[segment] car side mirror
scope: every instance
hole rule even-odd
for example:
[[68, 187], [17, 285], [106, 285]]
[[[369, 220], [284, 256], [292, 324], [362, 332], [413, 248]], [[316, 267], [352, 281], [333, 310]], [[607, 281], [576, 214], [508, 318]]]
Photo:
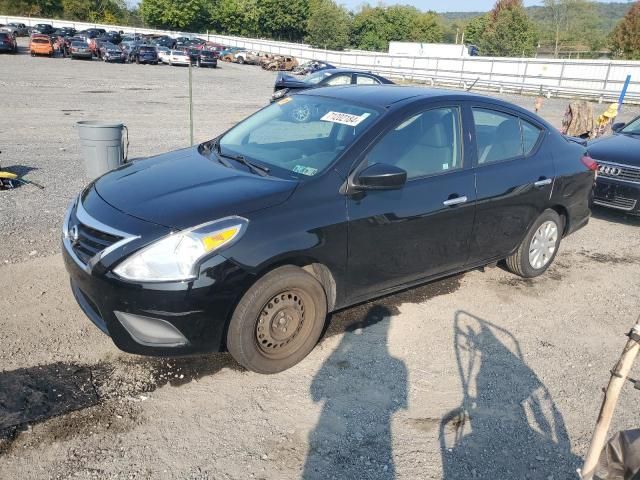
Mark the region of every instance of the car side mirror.
[[367, 167], [356, 176], [354, 187], [358, 190], [387, 190], [400, 188], [406, 183], [407, 177], [407, 172], [397, 166], [386, 164], [377, 163]]
[[618, 132], [623, 129], [626, 125], [627, 124], [623, 122], [619, 122], [612, 125], [612, 131], [617, 133]]

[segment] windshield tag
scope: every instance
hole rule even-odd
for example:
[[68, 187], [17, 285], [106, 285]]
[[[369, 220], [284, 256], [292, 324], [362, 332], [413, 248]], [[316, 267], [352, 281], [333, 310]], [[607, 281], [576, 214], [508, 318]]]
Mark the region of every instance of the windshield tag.
[[316, 174], [318, 170], [318, 169], [301, 165], [297, 165], [291, 170], [295, 173], [299, 173], [308, 176], [312, 176]]
[[321, 120], [336, 123], [343, 124], [349, 126], [355, 127], [365, 120], [369, 115], [368, 111], [362, 115], [356, 115], [338, 112], [330, 111], [322, 117]]

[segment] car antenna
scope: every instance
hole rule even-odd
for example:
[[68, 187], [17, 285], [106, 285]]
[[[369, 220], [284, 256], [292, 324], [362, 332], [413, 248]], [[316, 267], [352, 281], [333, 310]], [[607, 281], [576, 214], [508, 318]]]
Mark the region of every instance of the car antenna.
[[479, 80], [480, 78], [481, 77], [477, 77], [473, 83], [466, 89], [467, 92], [471, 91], [471, 90]]

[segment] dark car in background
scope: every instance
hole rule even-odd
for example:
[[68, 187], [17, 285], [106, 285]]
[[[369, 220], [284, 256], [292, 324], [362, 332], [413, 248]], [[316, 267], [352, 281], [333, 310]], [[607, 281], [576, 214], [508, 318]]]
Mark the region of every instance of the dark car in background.
[[134, 47], [129, 53], [129, 61], [138, 64], [148, 64], [157, 65], [159, 61], [157, 51], [155, 47], [151, 45], [146, 44]]
[[71, 59], [86, 59], [91, 60], [93, 57], [93, 53], [89, 45], [86, 41], [81, 41], [77, 40], [71, 42], [70, 49], [70, 55]]
[[4, 32], [0, 31], [0, 52], [17, 53], [18, 51], [18, 47], [17, 42], [15, 37], [12, 33], [8, 32]]
[[[466, 93], [384, 85], [380, 86], [345, 86], [310, 90], [272, 103], [210, 142], [126, 164], [91, 183], [70, 206], [63, 223], [63, 255], [75, 298], [88, 317], [124, 351], [148, 355], [175, 355], [226, 350], [244, 367], [262, 373], [276, 373], [297, 364], [314, 348], [325, 328], [327, 313], [459, 272], [504, 260], [508, 269], [526, 279], [542, 275], [555, 259], [562, 238], [587, 224], [596, 163], [586, 156], [585, 147], [563, 137], [553, 126], [529, 111], [496, 99]], [[296, 121], [299, 110], [312, 112], [305, 123]]]
[[169, 36], [162, 36], [153, 40], [153, 44], [159, 46], [165, 47], [170, 49], [174, 49], [176, 46], [176, 39], [173, 38]]
[[219, 55], [217, 51], [207, 50], [198, 50], [198, 55], [196, 61], [196, 65], [199, 67], [208, 67], [215, 68], [217, 67], [218, 57]]
[[600, 206], [618, 210], [635, 215], [640, 215], [640, 116], [626, 124], [622, 123], [614, 124], [613, 135], [595, 140], [589, 144], [589, 152], [598, 165], [598, 173], [594, 197], [594, 203]]
[[127, 54], [123, 50], [119, 48], [119, 46], [112, 43], [104, 42], [100, 48], [100, 57], [104, 62], [117, 63], [125, 63], [127, 58]]
[[35, 24], [31, 29], [30, 33], [33, 34], [42, 34], [49, 35], [54, 34], [55, 30], [51, 24]]
[[274, 101], [285, 96], [289, 93], [320, 87], [354, 84], [361, 85], [376, 85], [393, 84], [394, 82], [383, 77], [370, 72], [346, 69], [334, 69], [321, 70], [302, 78], [284, 73], [279, 73], [275, 80], [274, 92], [270, 101]]
[[186, 47], [188, 42], [191, 40], [189, 37], [178, 37], [176, 38], [175, 39], [176, 43], [174, 49], [178, 49]]

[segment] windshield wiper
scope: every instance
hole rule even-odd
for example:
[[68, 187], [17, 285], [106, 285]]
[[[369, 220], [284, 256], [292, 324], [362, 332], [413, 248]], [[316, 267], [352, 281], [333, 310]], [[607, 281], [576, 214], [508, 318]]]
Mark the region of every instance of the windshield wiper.
[[218, 161], [226, 167], [231, 168], [233, 168], [233, 165], [221, 155], [218, 141], [217, 139], [214, 143], [210, 143], [205, 147], [208, 151], [209, 152], [214, 152]]
[[270, 169], [266, 167], [251, 162], [241, 155], [234, 155], [226, 154], [222, 153], [220, 145], [217, 139], [212, 145], [213, 149], [217, 155], [218, 160], [227, 166], [231, 167], [231, 164], [224, 158], [228, 158], [236, 161], [242, 164], [248, 168], [252, 173], [258, 174], [261, 176], [268, 176]]

